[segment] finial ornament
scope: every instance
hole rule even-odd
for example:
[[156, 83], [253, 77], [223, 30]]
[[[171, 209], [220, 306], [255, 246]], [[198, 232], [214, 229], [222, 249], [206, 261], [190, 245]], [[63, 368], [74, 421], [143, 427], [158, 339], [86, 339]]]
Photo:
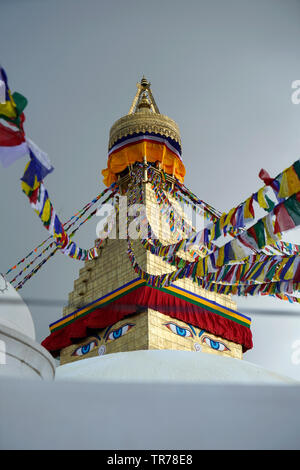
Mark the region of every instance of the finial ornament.
[[144, 88], [150, 87], [151, 84], [148, 81], [145, 77], [144, 74], [143, 76], [140, 83], [142, 85], [140, 86], [146, 87]]
[[137, 109], [151, 109], [151, 103], [149, 101], [145, 92], [143, 92], [143, 93], [137, 107], [139, 108]]
[[[178, 143], [181, 154], [181, 145], [180, 132], [178, 126], [175, 121], [160, 113], [150, 88], [150, 81], [143, 75], [142, 79], [136, 84], [137, 90], [128, 114], [117, 120], [113, 125], [110, 130], [108, 149], [110, 151], [115, 144], [117, 142], [127, 136], [138, 134], [153, 133], [170, 139]], [[182, 168], [183, 174], [186, 171]]]
[[[151, 83], [146, 79], [144, 75], [139, 83], [137, 83], [137, 92], [134, 98], [128, 114], [133, 114], [137, 112], [141, 107], [149, 107], [153, 113], [160, 114], [159, 110], [157, 106], [150, 87]], [[147, 101], [149, 105], [145, 105]], [[143, 101], [143, 104], [140, 103]]]

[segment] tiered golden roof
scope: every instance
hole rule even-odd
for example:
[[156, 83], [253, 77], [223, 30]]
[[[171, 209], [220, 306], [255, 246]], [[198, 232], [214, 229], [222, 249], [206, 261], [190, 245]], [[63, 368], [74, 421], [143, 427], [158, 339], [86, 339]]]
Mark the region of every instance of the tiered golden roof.
[[110, 132], [108, 149], [110, 150], [117, 141], [124, 137], [138, 133], [153, 133], [165, 136], [170, 138], [177, 142], [181, 147], [181, 141], [179, 128], [176, 122], [167, 116], [160, 114], [159, 110], [152, 94], [149, 81], [144, 76], [139, 84], [137, 82], [137, 92], [134, 98], [128, 114], [115, 122], [111, 128]]

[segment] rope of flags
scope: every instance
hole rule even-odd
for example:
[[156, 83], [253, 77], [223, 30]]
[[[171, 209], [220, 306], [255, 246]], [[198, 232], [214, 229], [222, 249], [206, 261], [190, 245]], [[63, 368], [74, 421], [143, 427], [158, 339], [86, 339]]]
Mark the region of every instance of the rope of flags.
[[[16, 291], [17, 290], [21, 289], [25, 283], [35, 275], [42, 267], [59, 249], [56, 245], [54, 249], [44, 260], [42, 260], [39, 264], [33, 268], [33, 270], [29, 273], [20, 281], [16, 287]], [[19, 275], [14, 278], [11, 282], [12, 283], [29, 267], [33, 264], [34, 261], [55, 244], [53, 241], [49, 246], [45, 248], [45, 250], [39, 255], [20, 272]], [[74, 234], [80, 227], [82, 225], [97, 213], [98, 208], [90, 214], [79, 226], [74, 229], [72, 233]], [[99, 249], [104, 242], [106, 238], [96, 240], [95, 246], [97, 250]], [[108, 197], [103, 203], [104, 204], [111, 198], [115, 195], [112, 192]], [[70, 229], [75, 222], [67, 228]], [[110, 229], [113, 230], [113, 224]]]
[[[205, 243], [209, 244], [209, 242], [214, 241], [219, 238], [222, 234], [226, 236], [228, 232], [234, 236], [250, 223], [254, 221], [256, 215], [254, 205], [254, 201], [262, 208], [269, 213], [274, 210], [277, 215], [276, 220], [275, 234], [284, 231], [288, 223], [290, 228], [294, 228], [298, 223], [293, 219], [297, 219], [297, 214], [291, 215], [293, 211], [292, 207], [293, 203], [291, 199], [289, 204], [284, 206], [280, 206], [285, 200], [296, 194], [300, 191], [300, 159], [292, 165], [281, 173], [274, 179], [270, 178], [267, 172], [263, 169], [259, 174], [260, 178], [265, 182], [264, 186], [247, 198], [244, 202], [233, 208], [227, 213], [223, 213], [219, 219], [211, 227], [207, 227], [204, 231], [203, 238]], [[277, 201], [275, 202], [271, 199], [270, 188], [272, 189], [276, 197]]]
[[[73, 231], [69, 237], [62, 225], [51, 202], [46, 189], [35, 171], [27, 175], [29, 166], [27, 168], [22, 179], [22, 188], [25, 194], [28, 196], [31, 206], [37, 214], [45, 227], [53, 237], [56, 244], [62, 253], [74, 259], [84, 261], [96, 258], [98, 256], [96, 247], [87, 250], [79, 247], [71, 239], [75, 232]], [[114, 189], [113, 194], [118, 190]]]
[[300, 245], [298, 245], [290, 243], [285, 242], [281, 240], [282, 241], [275, 242], [266, 248], [270, 249], [271, 248], [281, 253], [286, 254], [292, 255], [296, 254], [300, 254]]
[[[238, 236], [236, 241], [230, 245], [228, 244], [223, 248], [225, 252], [225, 263], [227, 258], [226, 250], [232, 249], [237, 252], [241, 252], [241, 245], [247, 247], [242, 251], [245, 257], [249, 251], [258, 251], [263, 248], [259, 245], [264, 234], [267, 236], [269, 242], [279, 241], [282, 232], [294, 228], [298, 225], [298, 218], [300, 218], [297, 212], [297, 194], [300, 189], [300, 160], [299, 160], [275, 178], [267, 180], [267, 182], [277, 188], [277, 204], [272, 201], [266, 194], [266, 185], [237, 207], [230, 210], [227, 214], [223, 214], [213, 225], [205, 228], [190, 239], [185, 242], [188, 247], [190, 243], [200, 244], [207, 246], [210, 251], [214, 249], [212, 242], [222, 235], [229, 233], [234, 237]], [[254, 200], [269, 213], [276, 216], [274, 229], [273, 230], [271, 217], [264, 217], [260, 222], [255, 224], [248, 232], [245, 229], [246, 224], [254, 221], [255, 215], [255, 211], [253, 205]], [[223, 262], [222, 255], [222, 249], [220, 249], [220, 258], [219, 262]], [[253, 243], [253, 239], [259, 243]], [[264, 223], [265, 228], [261, 227]], [[237, 256], [243, 256], [241, 253]]]
[[[105, 190], [96, 196], [93, 200], [88, 203], [81, 209], [75, 213], [63, 224], [64, 228], [68, 232], [71, 227], [79, 220], [80, 220], [87, 211], [97, 202], [102, 198], [104, 194], [113, 188], [106, 188]], [[18, 261], [15, 265], [8, 269], [5, 275], [8, 275], [19, 266], [22, 264], [35, 253], [37, 253], [38, 249], [45, 245], [48, 241], [52, 240], [52, 242], [38, 255], [34, 258], [30, 264], [25, 267], [23, 271], [21, 271], [17, 277], [31, 265], [33, 264], [35, 260], [44, 254], [54, 243], [52, 235], [48, 237], [36, 247], [29, 252], [25, 257]], [[13, 283], [16, 278], [9, 282]]]
[[16, 290], [20, 290], [27, 281], [33, 277], [51, 257], [53, 257], [58, 250], [59, 250], [58, 246], [55, 246], [55, 247], [46, 258], [43, 259], [38, 265], [34, 267], [34, 269], [30, 272], [19, 282], [15, 288]]
[[[82, 210], [78, 212], [67, 221], [64, 225], [70, 224], [65, 229], [68, 233], [75, 223], [82, 218], [85, 214], [92, 206], [95, 203], [100, 199], [104, 192], [102, 192], [90, 203], [85, 206]], [[56, 244], [53, 240], [52, 242], [28, 263], [10, 282], [12, 284], [29, 268], [52, 247]], [[97, 208], [76, 227], [69, 236], [73, 236], [80, 227], [94, 216], [97, 212], [98, 208]], [[32, 277], [45, 263], [41, 262], [39, 265], [32, 270], [32, 275], [29, 275], [24, 278], [24, 282], [20, 282], [17, 287], [20, 288], [24, 285], [26, 281]], [[97, 251], [103, 243], [105, 239], [98, 239], [95, 245]], [[114, 196], [116, 192], [112, 192], [105, 200], [102, 204], [104, 204]], [[50, 259], [51, 256], [47, 257], [47, 260]], [[25, 258], [19, 262], [22, 263]], [[48, 239], [52, 239], [51, 235]], [[57, 251], [55, 248], [55, 254]], [[31, 252], [32, 254], [35, 250]]]
[[163, 249], [157, 250], [156, 239], [151, 243], [147, 240], [141, 240], [143, 246], [153, 254], [161, 257], [170, 264], [180, 269], [184, 268], [186, 277], [191, 277], [195, 278], [199, 273], [197, 273], [198, 265], [202, 266], [203, 270], [202, 276], [197, 276], [205, 279], [209, 282], [224, 282], [230, 284], [243, 283], [251, 281], [262, 282], [267, 282], [285, 280], [292, 280], [300, 282], [300, 257], [295, 255], [291, 256], [271, 256], [264, 254], [251, 255], [247, 258], [236, 263], [231, 263], [214, 269], [211, 265], [205, 264], [202, 259], [190, 262], [174, 254], [170, 256], [169, 251], [166, 255]]
[[207, 219], [211, 221], [216, 221], [222, 214], [211, 206], [199, 198], [193, 193], [182, 183], [177, 180], [175, 182], [172, 186], [166, 179], [166, 173], [161, 169], [159, 174], [153, 171], [153, 168], [150, 164], [147, 169], [148, 175], [149, 180], [155, 184], [158, 184], [165, 192], [170, 194], [170, 196], [177, 200], [177, 201], [191, 206], [194, 211], [202, 215]]
[[[2, 97], [5, 101], [0, 103], [0, 117], [6, 121], [6, 125], [0, 124], [0, 160], [5, 167], [13, 163], [17, 159], [29, 154], [30, 159], [25, 168], [24, 174], [21, 180], [22, 189], [29, 199], [30, 204], [41, 220], [44, 226], [53, 238], [55, 243], [62, 253], [75, 259], [84, 261], [97, 257], [97, 251], [96, 247], [87, 250], [79, 247], [71, 238], [74, 234], [74, 231], [69, 237], [54, 208], [51, 202], [43, 182], [44, 178], [54, 170], [47, 156], [36, 144], [26, 137], [23, 125], [25, 119], [24, 110], [27, 104], [27, 99], [18, 93], [11, 94], [8, 84], [7, 76], [2, 66], [0, 69], [0, 79], [2, 84], [4, 84], [4, 92]], [[106, 189], [111, 190], [113, 185]]]
[[[160, 240], [150, 237], [141, 240], [142, 245], [154, 255], [159, 256], [169, 265], [170, 271], [160, 275], [152, 275], [142, 270], [136, 259], [131, 241], [128, 236], [128, 256], [135, 272], [151, 286], [166, 286], [178, 279], [189, 278], [205, 289], [221, 294], [246, 295], [274, 295], [281, 299], [296, 302], [300, 301], [294, 294], [300, 290], [300, 246], [283, 242], [280, 234], [300, 225], [300, 159], [273, 179], [263, 168], [258, 175], [265, 185], [227, 213], [221, 213], [200, 199], [180, 182], [169, 183], [164, 172], [156, 172], [151, 165], [147, 165], [147, 176], [162, 215], [169, 225], [170, 231], [177, 239], [176, 243], [164, 245]], [[11, 281], [15, 282], [41, 258], [48, 253], [15, 287], [19, 290], [58, 251], [72, 258], [83, 261], [94, 259], [104, 239], [97, 240], [96, 245], [89, 249], [82, 249], [72, 239], [79, 228], [97, 213], [97, 209], [86, 215], [94, 204], [106, 194], [105, 204], [119, 192], [118, 184], [114, 183], [76, 213], [63, 225], [60, 220], [50, 200], [44, 181], [53, 168], [47, 154], [25, 135], [24, 126], [27, 99], [19, 93], [11, 93], [5, 71], [0, 66], [0, 160], [4, 167], [27, 155], [29, 160], [21, 179], [22, 190], [27, 196], [32, 207], [49, 233], [49, 237], [7, 271], [7, 275], [35, 255]], [[182, 215], [176, 206], [176, 202], [188, 205], [196, 212], [210, 222], [199, 232]], [[143, 202], [143, 193], [140, 184], [144, 176], [145, 165], [139, 163], [133, 177], [130, 195], [130, 205]], [[214, 243], [219, 237], [229, 235], [233, 238], [219, 247]], [[264, 209], [267, 214], [256, 221], [256, 206]], [[192, 262], [179, 255], [180, 250], [194, 257]], [[148, 224], [148, 233], [154, 233], [146, 217], [144, 222]], [[38, 253], [47, 242], [50, 243]]]
[[[215, 247], [214, 252], [202, 258], [198, 258], [192, 262], [186, 260], [176, 254], [181, 249], [185, 249], [190, 243], [190, 239], [181, 239], [176, 244], [164, 246], [159, 240], [141, 239], [142, 245], [153, 254], [160, 257], [170, 265], [175, 267], [175, 271], [157, 276], [144, 272], [139, 266], [134, 254], [130, 240], [128, 240], [128, 255], [135, 271], [152, 286], [167, 285], [177, 279], [185, 277], [190, 278], [206, 289], [219, 293], [231, 293], [237, 295], [250, 295], [261, 294], [276, 295], [278, 298], [292, 302], [300, 302], [299, 298], [292, 296], [294, 292], [299, 290], [300, 282], [300, 269], [299, 246], [280, 241], [281, 231], [285, 231], [300, 225], [300, 192], [295, 192], [299, 188], [297, 162], [280, 175], [293, 175], [293, 185], [283, 192], [280, 188], [284, 180], [287, 188], [289, 178], [279, 176], [277, 180], [282, 183], [277, 185], [277, 204], [273, 202], [272, 211], [268, 202], [268, 214], [259, 220], [247, 230], [239, 231], [237, 236], [233, 240], [218, 248]], [[282, 256], [270, 256], [262, 251], [273, 246], [280, 250], [286, 250]], [[243, 204], [250, 206], [249, 200]]]
[[26, 271], [40, 258], [51, 248], [55, 245], [54, 241], [52, 242], [36, 256], [26, 265], [22, 269], [10, 282], [13, 286], [16, 280], [23, 275], [24, 272]]
[[207, 203], [201, 200], [188, 189], [184, 184], [177, 181], [174, 186], [174, 188], [172, 191], [172, 195], [180, 200], [182, 199], [184, 202], [189, 203], [193, 205], [197, 211], [201, 211], [208, 220], [215, 222], [220, 218], [222, 214], [210, 205]]
[[285, 259], [278, 259], [263, 261], [256, 263], [243, 263], [236, 265], [223, 266], [217, 273], [209, 273], [205, 276], [201, 277], [197, 275], [197, 263], [189, 262], [184, 262], [178, 265], [174, 271], [158, 275], [152, 275], [144, 271], [139, 265], [134, 254], [133, 248], [130, 240], [128, 238], [128, 255], [133, 268], [141, 278], [146, 280], [148, 284], [154, 287], [167, 286], [178, 279], [189, 278], [204, 289], [220, 294], [229, 294], [241, 296], [254, 295], [268, 295], [275, 296], [283, 300], [287, 300], [291, 302], [300, 302], [300, 298], [293, 296], [294, 292], [298, 292], [300, 288], [300, 262], [299, 257], [293, 257]]

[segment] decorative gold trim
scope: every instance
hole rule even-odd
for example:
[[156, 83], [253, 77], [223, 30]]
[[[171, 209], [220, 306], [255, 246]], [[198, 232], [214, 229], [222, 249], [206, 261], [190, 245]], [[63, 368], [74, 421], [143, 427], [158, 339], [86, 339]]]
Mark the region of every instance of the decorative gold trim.
[[177, 142], [181, 145], [181, 141], [179, 128], [175, 121], [164, 115], [148, 112], [140, 112], [124, 116], [116, 121], [111, 128], [110, 132], [108, 150], [120, 139], [129, 135], [142, 132], [150, 132], [163, 135], [169, 137]]

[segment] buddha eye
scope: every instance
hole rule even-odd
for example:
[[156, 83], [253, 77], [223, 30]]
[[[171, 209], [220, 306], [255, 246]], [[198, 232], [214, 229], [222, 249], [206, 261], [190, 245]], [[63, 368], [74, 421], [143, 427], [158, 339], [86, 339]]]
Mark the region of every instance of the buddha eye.
[[164, 325], [171, 331], [175, 334], [176, 334], [182, 337], [189, 337], [193, 336], [193, 335], [190, 329], [181, 327], [174, 323], [165, 323]]
[[97, 342], [95, 341], [91, 341], [91, 342], [80, 347], [75, 350], [72, 354], [74, 356], [82, 356], [87, 354], [93, 349], [97, 346]]
[[121, 327], [110, 332], [107, 337], [106, 340], [115, 340], [126, 334], [134, 325], [135, 324], [126, 324]]
[[210, 339], [207, 335], [202, 338], [202, 342], [207, 344], [208, 346], [217, 351], [225, 351], [230, 350], [224, 343]]

